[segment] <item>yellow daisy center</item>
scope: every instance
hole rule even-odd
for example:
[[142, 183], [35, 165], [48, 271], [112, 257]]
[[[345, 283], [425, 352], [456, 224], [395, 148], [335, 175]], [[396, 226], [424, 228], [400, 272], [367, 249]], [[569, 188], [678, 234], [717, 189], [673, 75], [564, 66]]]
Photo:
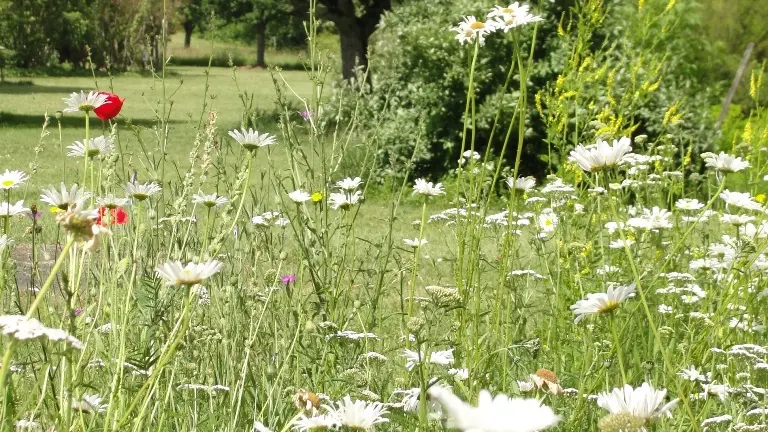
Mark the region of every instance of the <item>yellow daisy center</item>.
[[620, 303], [618, 302], [612, 301], [608, 301], [605, 305], [598, 310], [598, 313], [603, 314], [612, 312], [620, 307]]
[[14, 185], [15, 185], [15, 181], [10, 179], [3, 181], [2, 184], [5, 187], [10, 187]]
[[473, 30], [481, 30], [485, 28], [485, 24], [483, 22], [477, 21], [470, 24], [470, 28]]

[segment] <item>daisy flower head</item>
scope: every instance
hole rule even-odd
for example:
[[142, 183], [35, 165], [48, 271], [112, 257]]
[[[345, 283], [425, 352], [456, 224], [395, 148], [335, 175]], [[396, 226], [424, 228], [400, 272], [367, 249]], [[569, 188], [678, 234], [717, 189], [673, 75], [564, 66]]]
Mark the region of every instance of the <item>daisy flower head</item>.
[[625, 156], [631, 153], [632, 149], [630, 139], [625, 136], [618, 140], [614, 140], [612, 145], [605, 141], [598, 140], [596, 144], [586, 146], [579, 144], [570, 154], [569, 160], [577, 165], [583, 170], [587, 172], [596, 172], [607, 168], [611, 168], [620, 164]]
[[69, 98], [63, 98], [63, 100], [67, 106], [62, 112], [75, 112], [80, 111], [88, 113], [106, 104], [110, 103], [107, 95], [95, 91], [91, 91], [87, 94], [82, 90], [80, 93], [74, 92], [70, 94]]
[[76, 349], [83, 349], [84, 346], [82, 342], [65, 331], [60, 329], [52, 328], [48, 328], [35, 318], [30, 318], [20, 315], [4, 315], [0, 317], [0, 328], [3, 334], [19, 341], [42, 339], [47, 339], [53, 342], [64, 341], [69, 346]]
[[[445, 366], [453, 364], [454, 360], [453, 349], [431, 352], [428, 362], [431, 363]], [[403, 355], [406, 359], [406, 369], [410, 371], [419, 363], [423, 360], [426, 354], [422, 351], [415, 351], [407, 349], [403, 349], [404, 354]]]
[[229, 203], [229, 199], [226, 197], [217, 195], [216, 193], [210, 194], [203, 194], [202, 192], [198, 192], [198, 193], [194, 195], [192, 200], [193, 204], [199, 204], [203, 205], [208, 208], [216, 208], [220, 207]]
[[390, 421], [385, 416], [388, 412], [386, 406], [379, 402], [369, 402], [362, 400], [355, 400], [354, 402], [348, 394], [340, 401], [333, 404], [323, 405], [329, 416], [337, 419], [339, 424], [352, 430], [372, 430], [376, 424], [384, 423]]
[[297, 203], [302, 203], [308, 201], [312, 199], [312, 196], [308, 193], [304, 191], [299, 189], [292, 192], [288, 194], [289, 198], [293, 201]]
[[115, 209], [129, 205], [131, 201], [127, 198], [116, 197], [114, 194], [109, 194], [102, 197], [97, 198], [96, 202], [99, 206], [104, 207], [108, 209]]
[[339, 419], [333, 415], [327, 414], [323, 414], [309, 417], [302, 413], [292, 424], [293, 428], [301, 432], [321, 430], [338, 430], [341, 426]]
[[56, 212], [61, 211], [66, 211], [71, 207], [75, 207], [83, 204], [86, 199], [90, 197], [90, 193], [86, 192], [85, 188], [81, 188], [76, 184], [68, 189], [64, 183], [61, 183], [58, 191], [52, 186], [42, 191], [43, 192], [40, 196], [40, 200], [48, 204], [52, 207], [52, 211]]
[[156, 194], [163, 189], [155, 182], [144, 183], [140, 183], [142, 184], [130, 182], [125, 185], [126, 194], [132, 198], [136, 199], [139, 201], [143, 201]]
[[510, 177], [505, 180], [505, 182], [510, 189], [515, 189], [520, 190], [526, 192], [534, 188], [536, 184], [536, 179], [533, 177], [519, 177], [516, 179]]
[[433, 184], [432, 182], [428, 182], [422, 178], [416, 180], [413, 187], [414, 192], [412, 193], [415, 195], [417, 194], [427, 196], [435, 196], [444, 195], [445, 192], [441, 183]]
[[206, 279], [219, 272], [224, 264], [216, 260], [211, 260], [203, 263], [196, 263], [190, 262], [184, 267], [180, 261], [170, 261], [155, 267], [156, 274], [164, 279], [168, 285], [185, 286], [191, 286], [200, 284]]
[[360, 177], [352, 178], [348, 177], [336, 183], [336, 186], [341, 190], [350, 192], [356, 190], [363, 182]]
[[558, 224], [559, 219], [555, 213], [550, 209], [548, 208], [543, 210], [537, 218], [539, 227], [543, 233], [550, 233], [554, 231]]
[[11, 171], [7, 170], [2, 174], [0, 174], [0, 189], [6, 190], [10, 189], [15, 188], [24, 183], [28, 178], [24, 172], [16, 170]]
[[737, 172], [750, 167], [750, 163], [744, 160], [740, 157], [738, 157], [722, 152], [715, 154], [710, 152], [706, 152], [701, 155], [706, 164], [707, 167], [714, 168], [716, 171], [728, 173], [733, 172]]
[[[644, 426], [663, 417], [672, 417], [671, 411], [678, 403], [677, 399], [665, 404], [664, 399], [668, 390], [656, 390], [646, 382], [640, 387], [634, 388], [628, 384], [621, 388], [615, 388], [610, 392], [599, 393], [597, 400], [598, 406], [608, 411], [609, 415], [600, 421], [601, 426], [613, 426], [613, 423], [631, 424], [636, 429], [625, 429], [629, 430], [645, 430]], [[614, 428], [599, 428], [603, 430], [621, 430]]]
[[449, 427], [455, 428], [465, 432], [533, 432], [542, 431], [552, 427], [558, 423], [560, 419], [551, 408], [543, 405], [536, 399], [514, 399], [500, 393], [494, 397], [486, 390], [481, 390], [478, 397], [477, 406], [469, 405], [453, 394], [451, 390], [441, 386], [433, 386], [427, 391], [430, 397], [441, 405], [447, 417]]
[[586, 317], [591, 315], [608, 313], [612, 312], [620, 307], [622, 302], [633, 296], [636, 290], [635, 284], [627, 285], [609, 286], [607, 293], [594, 293], [588, 294], [586, 299], [580, 300], [570, 307], [576, 316], [574, 323], [577, 323]]
[[343, 210], [348, 210], [352, 206], [359, 203], [363, 198], [363, 197], [360, 191], [356, 191], [352, 194], [344, 193], [331, 193], [329, 197], [329, 203], [334, 210], [341, 208]]
[[425, 246], [428, 242], [427, 239], [423, 238], [420, 241], [418, 238], [410, 239], [407, 238], [402, 240], [406, 246], [416, 248]]
[[86, 242], [91, 241], [95, 234], [101, 234], [100, 230], [94, 234], [94, 226], [99, 226], [94, 223], [99, 215], [97, 209], [84, 209], [84, 202], [78, 202], [76, 206], [71, 206], [64, 212], [57, 213], [56, 221], [66, 232], [74, 236], [77, 241]]
[[698, 210], [704, 207], [704, 203], [699, 202], [697, 199], [691, 199], [681, 198], [676, 201], [675, 206], [677, 209], [689, 211], [693, 211]]
[[229, 135], [237, 142], [247, 150], [252, 152], [262, 147], [270, 145], [276, 144], [276, 138], [268, 133], [259, 134], [258, 130], [250, 129], [242, 129], [240, 130], [235, 130], [229, 131]]
[[507, 7], [495, 6], [488, 15], [489, 20], [493, 19], [499, 29], [503, 29], [506, 33], [510, 29], [527, 24], [544, 20], [539, 16], [534, 15], [529, 12], [529, 5], [522, 5], [518, 2], [514, 2]]
[[108, 154], [112, 152], [112, 138], [101, 136], [82, 141], [76, 141], [67, 147], [70, 151], [66, 154], [71, 157], [81, 157], [86, 156], [91, 159], [98, 156]]
[[83, 395], [81, 399], [72, 401], [72, 408], [76, 411], [91, 414], [98, 413], [102, 413], [106, 411], [109, 405], [102, 404], [103, 400], [104, 399], [97, 395]]
[[484, 45], [485, 37], [496, 30], [495, 25], [493, 21], [485, 22], [479, 21], [473, 16], [466, 16], [457, 26], [451, 29], [453, 31], [457, 33], [456, 38], [463, 46], [464, 43], [478, 41], [480, 45]]
[[0, 217], [9, 217], [13, 216], [30, 214], [31, 213], [30, 209], [23, 206], [23, 200], [19, 200], [15, 204], [11, 204], [8, 202], [4, 202], [0, 203]]

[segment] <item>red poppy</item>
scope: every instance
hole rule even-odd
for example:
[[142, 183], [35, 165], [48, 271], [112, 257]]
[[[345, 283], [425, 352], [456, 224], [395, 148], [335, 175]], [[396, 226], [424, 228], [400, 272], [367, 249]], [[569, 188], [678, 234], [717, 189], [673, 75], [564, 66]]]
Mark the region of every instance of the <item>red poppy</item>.
[[[103, 226], [108, 225], [122, 225], [128, 222], [129, 217], [126, 211], [121, 207], [110, 209], [102, 206], [99, 209], [98, 215], [96, 221], [96, 223]], [[104, 216], [107, 216], [107, 220], [103, 220]], [[107, 215], [107, 211], [110, 213]]]
[[107, 101], [110, 103], [106, 103], [93, 110], [97, 117], [105, 121], [111, 120], [117, 116], [120, 112], [123, 105], [124, 100], [122, 100], [116, 95], [111, 93], [105, 92], [99, 92], [99, 94], [107, 95]]

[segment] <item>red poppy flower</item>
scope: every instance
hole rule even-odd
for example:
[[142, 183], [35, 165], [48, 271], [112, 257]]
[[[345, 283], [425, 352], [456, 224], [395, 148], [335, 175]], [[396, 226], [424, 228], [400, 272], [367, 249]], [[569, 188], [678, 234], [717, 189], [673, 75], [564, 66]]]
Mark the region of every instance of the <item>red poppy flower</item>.
[[[122, 225], [128, 222], [129, 217], [126, 211], [121, 207], [110, 209], [102, 206], [99, 209], [98, 215], [96, 221], [96, 223], [103, 226], [108, 225]], [[104, 216], [108, 216], [105, 221]]]
[[99, 92], [99, 94], [107, 95], [107, 101], [110, 103], [106, 103], [95, 109], [94, 112], [97, 116], [99, 118], [105, 121], [111, 120], [117, 116], [120, 112], [123, 105], [123, 101], [116, 95], [111, 93], [105, 92]]

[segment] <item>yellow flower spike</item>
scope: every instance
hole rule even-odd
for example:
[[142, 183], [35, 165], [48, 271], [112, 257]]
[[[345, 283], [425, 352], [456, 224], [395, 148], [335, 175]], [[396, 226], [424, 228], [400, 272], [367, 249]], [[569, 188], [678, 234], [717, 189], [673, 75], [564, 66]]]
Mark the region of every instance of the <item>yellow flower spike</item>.
[[743, 134], [743, 141], [747, 143], [751, 143], [752, 142], [753, 134], [751, 121], [748, 120], [745, 125], [744, 131]]

